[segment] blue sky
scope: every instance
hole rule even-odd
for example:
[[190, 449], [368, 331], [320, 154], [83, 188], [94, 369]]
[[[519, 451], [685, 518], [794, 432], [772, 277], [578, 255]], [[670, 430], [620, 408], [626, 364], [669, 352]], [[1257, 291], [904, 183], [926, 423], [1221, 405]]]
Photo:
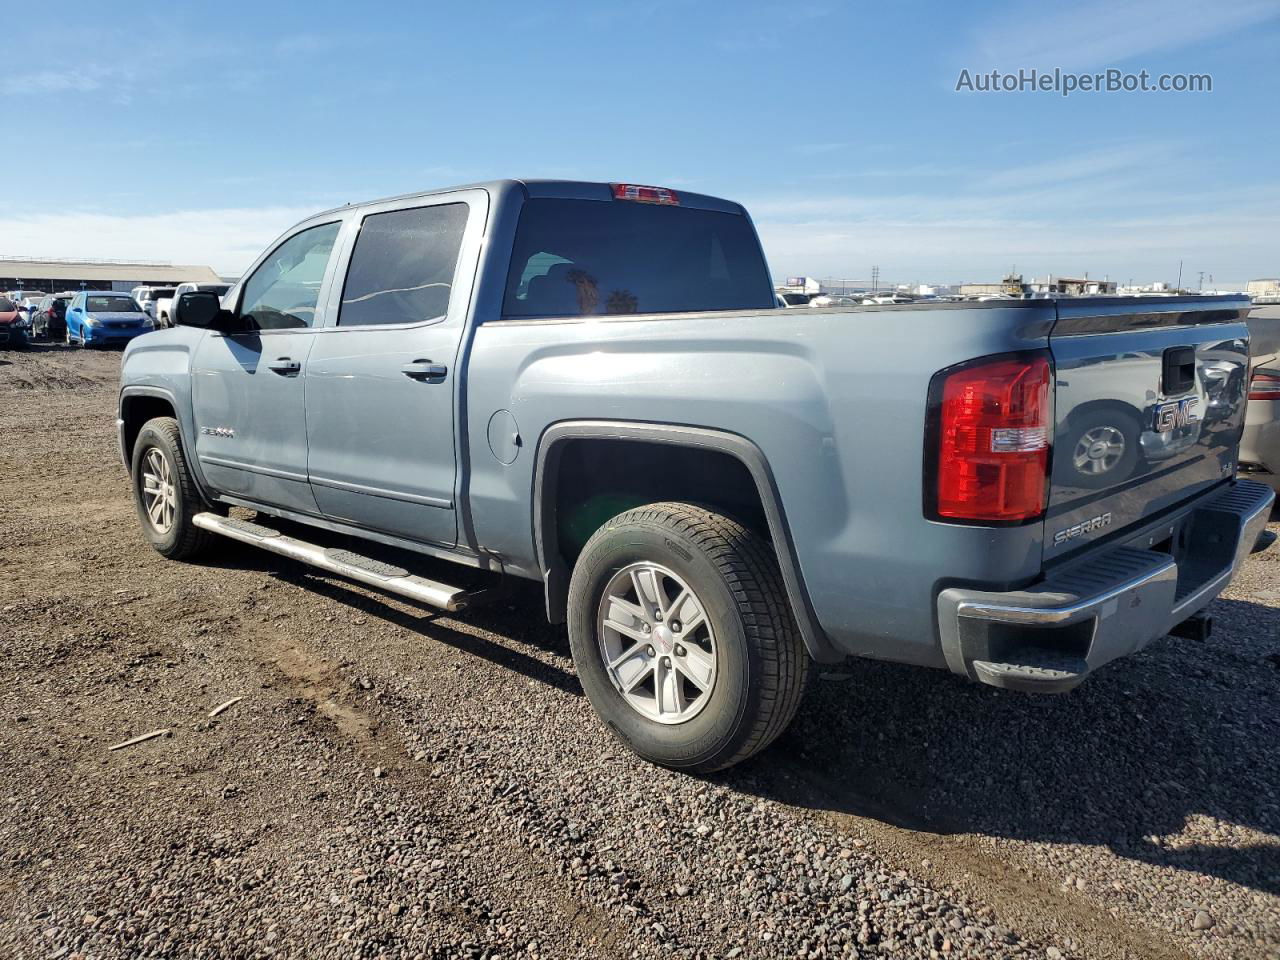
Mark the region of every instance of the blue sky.
[[[0, 254], [125, 257], [204, 263], [234, 275], [289, 223], [326, 206], [496, 176], [548, 176], [652, 183], [728, 196], [749, 205], [776, 275], [866, 277], [875, 264], [883, 278], [905, 282], [996, 278], [1014, 265], [1027, 275], [1083, 273], [1135, 281], [1172, 280], [1184, 259], [1184, 282], [1204, 270], [1221, 287], [1280, 273], [1280, 0], [1045, 3], [636, 2], [632, 3], [331, 3], [105, 4], [73, 1], [25, 8], [1, 25], [9, 55], [0, 97], [12, 136], [0, 159]], [[1212, 93], [956, 93], [959, 72], [1031, 68], [1212, 74]]]

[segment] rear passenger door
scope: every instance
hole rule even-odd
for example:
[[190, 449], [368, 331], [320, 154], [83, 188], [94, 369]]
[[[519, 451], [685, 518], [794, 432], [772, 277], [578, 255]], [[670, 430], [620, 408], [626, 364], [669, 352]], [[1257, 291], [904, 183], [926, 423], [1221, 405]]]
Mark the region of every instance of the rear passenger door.
[[484, 191], [464, 191], [433, 198], [374, 205], [351, 230], [344, 244], [348, 253], [330, 299], [330, 321], [316, 338], [306, 372], [308, 471], [314, 497], [325, 516], [418, 541], [446, 545], [456, 543], [454, 418], [458, 375], [457, 364], [488, 201]]

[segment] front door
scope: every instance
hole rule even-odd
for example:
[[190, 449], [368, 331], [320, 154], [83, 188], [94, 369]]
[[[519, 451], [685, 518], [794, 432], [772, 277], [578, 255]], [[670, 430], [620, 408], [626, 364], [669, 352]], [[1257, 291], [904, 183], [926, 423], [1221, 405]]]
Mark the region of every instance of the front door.
[[272, 251], [245, 281], [238, 301], [236, 330], [225, 333], [208, 332], [200, 341], [191, 362], [196, 453], [206, 478], [215, 491], [256, 502], [313, 514], [319, 511], [308, 484], [304, 375], [321, 318], [317, 309], [341, 224], [335, 222], [312, 226], [294, 234]]
[[454, 283], [469, 220], [483, 220], [482, 202], [471, 193], [442, 196], [438, 201], [377, 208], [359, 223], [345, 277], [335, 279], [334, 316], [316, 338], [306, 372], [309, 474], [314, 497], [325, 516], [422, 542], [450, 545], [456, 543], [454, 417], [455, 366], [468, 303], [469, 281]]

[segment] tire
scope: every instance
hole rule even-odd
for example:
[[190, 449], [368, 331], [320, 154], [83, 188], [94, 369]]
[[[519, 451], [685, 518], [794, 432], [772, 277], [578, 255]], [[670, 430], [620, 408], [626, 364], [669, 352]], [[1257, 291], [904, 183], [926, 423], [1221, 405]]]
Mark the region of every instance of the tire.
[[160, 321], [160, 328], [167, 328], [171, 327], [168, 314], [164, 313], [165, 314], [161, 314]]
[[[790, 608], [776, 558], [769, 543], [734, 520], [693, 503], [661, 502], [632, 509], [610, 520], [589, 538], [575, 564], [568, 596], [569, 641], [577, 673], [596, 713], [635, 754], [658, 765], [705, 774], [729, 767], [764, 749], [788, 726], [800, 704], [812, 666]], [[670, 605], [667, 632], [657, 639], [666, 623], [655, 613], [643, 624], [634, 616], [641, 606], [621, 598], [629, 574], [648, 567], [659, 571], [653, 579], [664, 579], [665, 587], [648, 593], [674, 600], [671, 594], [687, 588], [694, 600]], [[666, 703], [690, 706], [660, 720], [648, 704], [648, 683], [656, 689], [662, 663], [677, 665]], [[680, 664], [704, 664], [709, 660], [714, 665], [708, 689], [700, 690]], [[622, 687], [648, 670], [653, 674], [628, 695]], [[629, 616], [626, 635], [603, 624]], [[633, 658], [624, 650], [629, 643], [639, 652], [646, 638], [653, 641]], [[674, 622], [679, 614], [693, 617], [694, 627]], [[605, 657], [627, 662], [611, 672]], [[633, 596], [640, 600], [641, 582], [634, 580]], [[695, 644], [702, 648], [701, 657], [693, 660]]]
[[[194, 558], [209, 547], [215, 538], [213, 534], [193, 525], [192, 518], [198, 513], [212, 509], [202, 497], [192, 478], [184, 455], [177, 421], [169, 416], [149, 420], [140, 431], [134, 445], [131, 467], [135, 505], [144, 534], [155, 550], [169, 559], [184, 560]], [[172, 492], [172, 505], [162, 514], [168, 525], [158, 524], [148, 512], [148, 505], [144, 492], [144, 471], [157, 475], [152, 451], [160, 457], [168, 471], [168, 487]]]
[[[1139, 464], [1141, 427], [1137, 417], [1121, 407], [1096, 407], [1073, 419], [1061, 446], [1061, 482], [1077, 488], [1098, 489], [1122, 483], [1130, 478]], [[1090, 456], [1089, 451], [1102, 449], [1097, 442], [1089, 444], [1090, 437], [1108, 445], [1103, 456]]]

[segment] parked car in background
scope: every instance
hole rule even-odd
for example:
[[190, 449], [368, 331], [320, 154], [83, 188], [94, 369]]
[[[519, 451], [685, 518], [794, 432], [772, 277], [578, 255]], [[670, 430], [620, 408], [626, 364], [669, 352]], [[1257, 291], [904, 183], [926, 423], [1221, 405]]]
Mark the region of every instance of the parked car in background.
[[37, 301], [45, 295], [47, 291], [36, 290], [32, 289], [17, 289], [6, 292], [4, 295], [18, 305], [20, 310], [25, 310], [25, 305], [33, 301]]
[[782, 305], [789, 308], [802, 307], [807, 306], [811, 299], [808, 294], [798, 293], [779, 293], [778, 298], [782, 301]]
[[65, 292], [46, 296], [38, 303], [30, 318], [32, 338], [51, 341], [66, 339], [66, 312], [68, 304], [75, 296], [75, 292]]
[[27, 341], [25, 326], [18, 324], [23, 318], [16, 302], [7, 297], [0, 297], [0, 347], [8, 348], [24, 346]]
[[184, 282], [171, 291], [167, 298], [158, 298], [155, 302], [155, 318], [159, 327], [169, 327], [173, 326], [171, 319], [171, 305], [174, 299], [184, 293], [198, 291], [211, 292], [221, 298], [230, 288], [232, 284], [219, 282]]
[[66, 310], [66, 342], [86, 347], [109, 345], [123, 345], [135, 337], [155, 329], [155, 323], [128, 294], [103, 291], [81, 291], [73, 297]]
[[158, 315], [156, 311], [157, 300], [169, 300], [174, 294], [174, 287], [160, 287], [143, 285], [131, 289], [130, 294], [138, 305], [154, 320]]
[[1266, 483], [1280, 492], [1280, 306], [1268, 306], [1253, 311], [1248, 321], [1251, 334], [1251, 365], [1245, 425], [1240, 454], [1240, 471], [1243, 476]]

